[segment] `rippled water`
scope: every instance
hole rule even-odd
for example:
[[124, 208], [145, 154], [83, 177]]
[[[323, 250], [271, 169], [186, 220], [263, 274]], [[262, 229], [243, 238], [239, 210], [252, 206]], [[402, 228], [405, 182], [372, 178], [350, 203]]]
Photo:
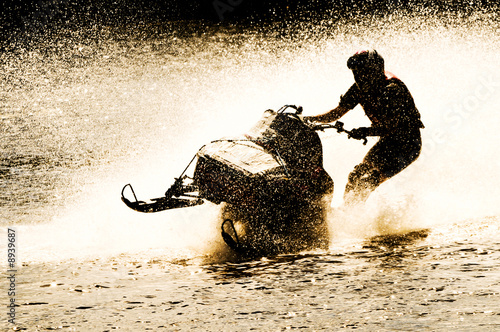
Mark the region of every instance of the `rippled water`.
[[430, 231], [411, 232], [403, 236], [385, 236], [335, 245], [327, 252], [311, 252], [294, 255], [284, 255], [246, 262], [208, 262], [200, 258], [181, 254], [174, 260], [172, 252], [153, 251], [121, 255], [104, 259], [72, 260], [30, 264], [22, 268], [22, 304], [18, 310], [23, 326], [83, 331], [108, 330], [157, 330], [182, 331], [191, 329], [212, 331], [285, 330], [337, 330], [390, 331], [399, 330], [410, 331], [433, 330], [490, 331], [500, 329], [500, 285], [498, 273], [500, 259], [499, 218], [483, 220], [471, 220], [459, 226], [440, 227]]
[[[496, 56], [500, 44], [498, 18], [495, 14], [477, 13], [469, 17], [389, 16], [377, 21], [324, 21], [292, 27], [280, 24], [263, 28], [222, 28], [182, 22], [124, 32], [111, 29], [63, 31], [44, 44], [2, 53], [0, 170], [2, 238], [6, 238], [6, 227], [15, 227], [18, 234], [20, 291], [19, 326], [83, 330], [110, 329], [223, 330], [347, 330], [489, 330], [500, 329], [500, 284], [498, 280], [500, 241], [499, 218], [500, 177], [497, 151], [500, 91], [500, 66]], [[397, 74], [410, 87], [425, 124], [423, 153], [417, 162], [400, 175], [381, 186], [362, 209], [345, 213], [332, 208], [329, 218], [332, 234], [330, 250], [241, 262], [225, 249], [219, 236], [218, 206], [207, 204], [189, 209], [144, 215], [128, 210], [118, 199], [122, 185], [132, 182], [139, 196], [146, 198], [162, 195], [200, 146], [210, 140], [246, 131], [266, 109], [289, 103], [302, 105], [308, 115], [331, 109], [353, 81], [344, 63], [353, 50], [372, 45], [385, 57], [387, 69]], [[332, 132], [323, 135], [325, 167], [337, 185], [333, 208], [340, 202], [347, 175], [365, 154], [367, 147]], [[347, 128], [368, 124], [359, 110], [343, 118]]]

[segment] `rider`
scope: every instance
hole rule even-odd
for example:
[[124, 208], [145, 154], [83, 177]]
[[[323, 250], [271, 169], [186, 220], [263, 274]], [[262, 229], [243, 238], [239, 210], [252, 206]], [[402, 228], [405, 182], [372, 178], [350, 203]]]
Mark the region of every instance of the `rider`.
[[359, 165], [350, 173], [345, 190], [344, 199], [347, 204], [365, 201], [371, 192], [383, 182], [401, 171], [418, 158], [422, 146], [420, 131], [424, 126], [420, 119], [420, 114], [416, 107], [412, 96], [405, 84], [397, 78], [384, 71], [384, 59], [374, 50], [365, 50], [357, 52], [347, 60], [347, 67], [352, 70], [355, 82], [341, 98], [338, 106], [332, 110], [320, 115], [305, 117], [309, 121], [325, 123], [336, 121], [358, 104], [362, 106], [366, 115], [372, 123], [372, 127], [362, 127], [354, 129], [350, 132], [350, 137], [362, 139], [368, 136], [380, 136], [379, 140], [370, 150]]

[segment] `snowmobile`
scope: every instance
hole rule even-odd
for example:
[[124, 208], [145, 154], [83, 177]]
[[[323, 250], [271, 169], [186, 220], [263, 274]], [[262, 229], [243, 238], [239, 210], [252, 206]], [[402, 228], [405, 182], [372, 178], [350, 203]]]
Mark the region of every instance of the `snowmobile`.
[[[246, 133], [240, 136], [215, 140], [201, 147], [184, 170], [162, 197], [144, 201], [138, 200], [130, 183], [122, 188], [122, 200], [127, 206], [136, 211], [150, 213], [172, 209], [196, 206], [208, 201], [215, 204], [221, 204], [221, 235], [227, 245], [239, 254], [250, 256], [297, 252], [303, 250], [328, 247], [328, 229], [325, 217], [326, 206], [331, 200], [334, 185], [332, 180], [323, 167], [323, 154], [321, 141], [317, 132], [329, 128], [334, 128], [339, 132], [349, 133], [338, 120], [335, 124], [314, 124], [303, 120], [301, 107], [287, 104], [277, 111], [266, 110], [260, 120]], [[192, 175], [187, 174], [196, 159], [196, 163]]]

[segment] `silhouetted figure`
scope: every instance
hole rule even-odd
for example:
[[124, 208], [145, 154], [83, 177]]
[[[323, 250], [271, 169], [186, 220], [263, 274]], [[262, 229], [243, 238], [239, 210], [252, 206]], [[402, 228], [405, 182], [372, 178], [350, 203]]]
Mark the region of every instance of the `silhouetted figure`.
[[347, 62], [347, 67], [352, 70], [355, 82], [341, 98], [338, 106], [329, 112], [315, 116], [305, 117], [310, 121], [326, 123], [336, 121], [360, 103], [366, 115], [370, 120], [373, 126], [356, 128], [351, 131], [351, 137], [361, 139], [370, 136], [380, 136], [379, 140], [370, 150], [359, 165], [351, 172], [345, 189], [344, 200], [346, 204], [361, 202], [367, 199], [370, 193], [386, 180], [400, 172], [418, 158], [422, 146], [420, 131], [424, 126], [420, 118], [420, 114], [416, 107], [412, 96], [405, 84], [399, 79], [385, 72], [383, 58], [374, 50], [363, 50], [350, 57]]

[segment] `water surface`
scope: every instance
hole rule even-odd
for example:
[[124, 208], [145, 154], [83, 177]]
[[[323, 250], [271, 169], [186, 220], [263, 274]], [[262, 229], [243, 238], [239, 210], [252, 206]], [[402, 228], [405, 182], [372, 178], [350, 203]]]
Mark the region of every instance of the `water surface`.
[[[19, 325], [28, 329], [109, 330], [116, 328], [127, 330], [289, 330], [447, 330], [454, 329], [478, 331], [499, 328], [500, 317], [498, 269], [500, 242], [498, 199], [500, 193], [499, 160], [496, 154], [500, 73], [497, 52], [500, 45], [497, 15], [479, 12], [468, 17], [394, 14], [374, 21], [325, 20], [312, 23], [258, 27], [224, 27], [182, 22], [126, 31], [109, 28], [61, 32], [42, 44], [1, 53], [0, 175], [3, 239], [9, 226], [18, 232], [20, 270]], [[375, 47], [385, 58], [387, 69], [402, 79], [410, 88], [425, 124], [423, 153], [416, 163], [377, 190], [364, 208], [344, 214], [334, 207], [339, 204], [348, 174], [375, 141], [366, 146], [335, 133], [323, 133], [325, 167], [336, 183], [336, 192], [329, 217], [332, 234], [330, 249], [241, 262], [221, 244], [217, 206], [209, 203], [195, 208], [143, 215], [127, 209], [118, 198], [122, 185], [132, 182], [139, 196], [146, 198], [162, 195], [200, 147], [210, 140], [245, 132], [267, 108], [277, 109], [284, 104], [301, 104], [309, 115], [330, 110], [354, 80], [344, 64], [351, 53], [366, 46]], [[369, 124], [359, 109], [343, 118], [347, 128]]]

